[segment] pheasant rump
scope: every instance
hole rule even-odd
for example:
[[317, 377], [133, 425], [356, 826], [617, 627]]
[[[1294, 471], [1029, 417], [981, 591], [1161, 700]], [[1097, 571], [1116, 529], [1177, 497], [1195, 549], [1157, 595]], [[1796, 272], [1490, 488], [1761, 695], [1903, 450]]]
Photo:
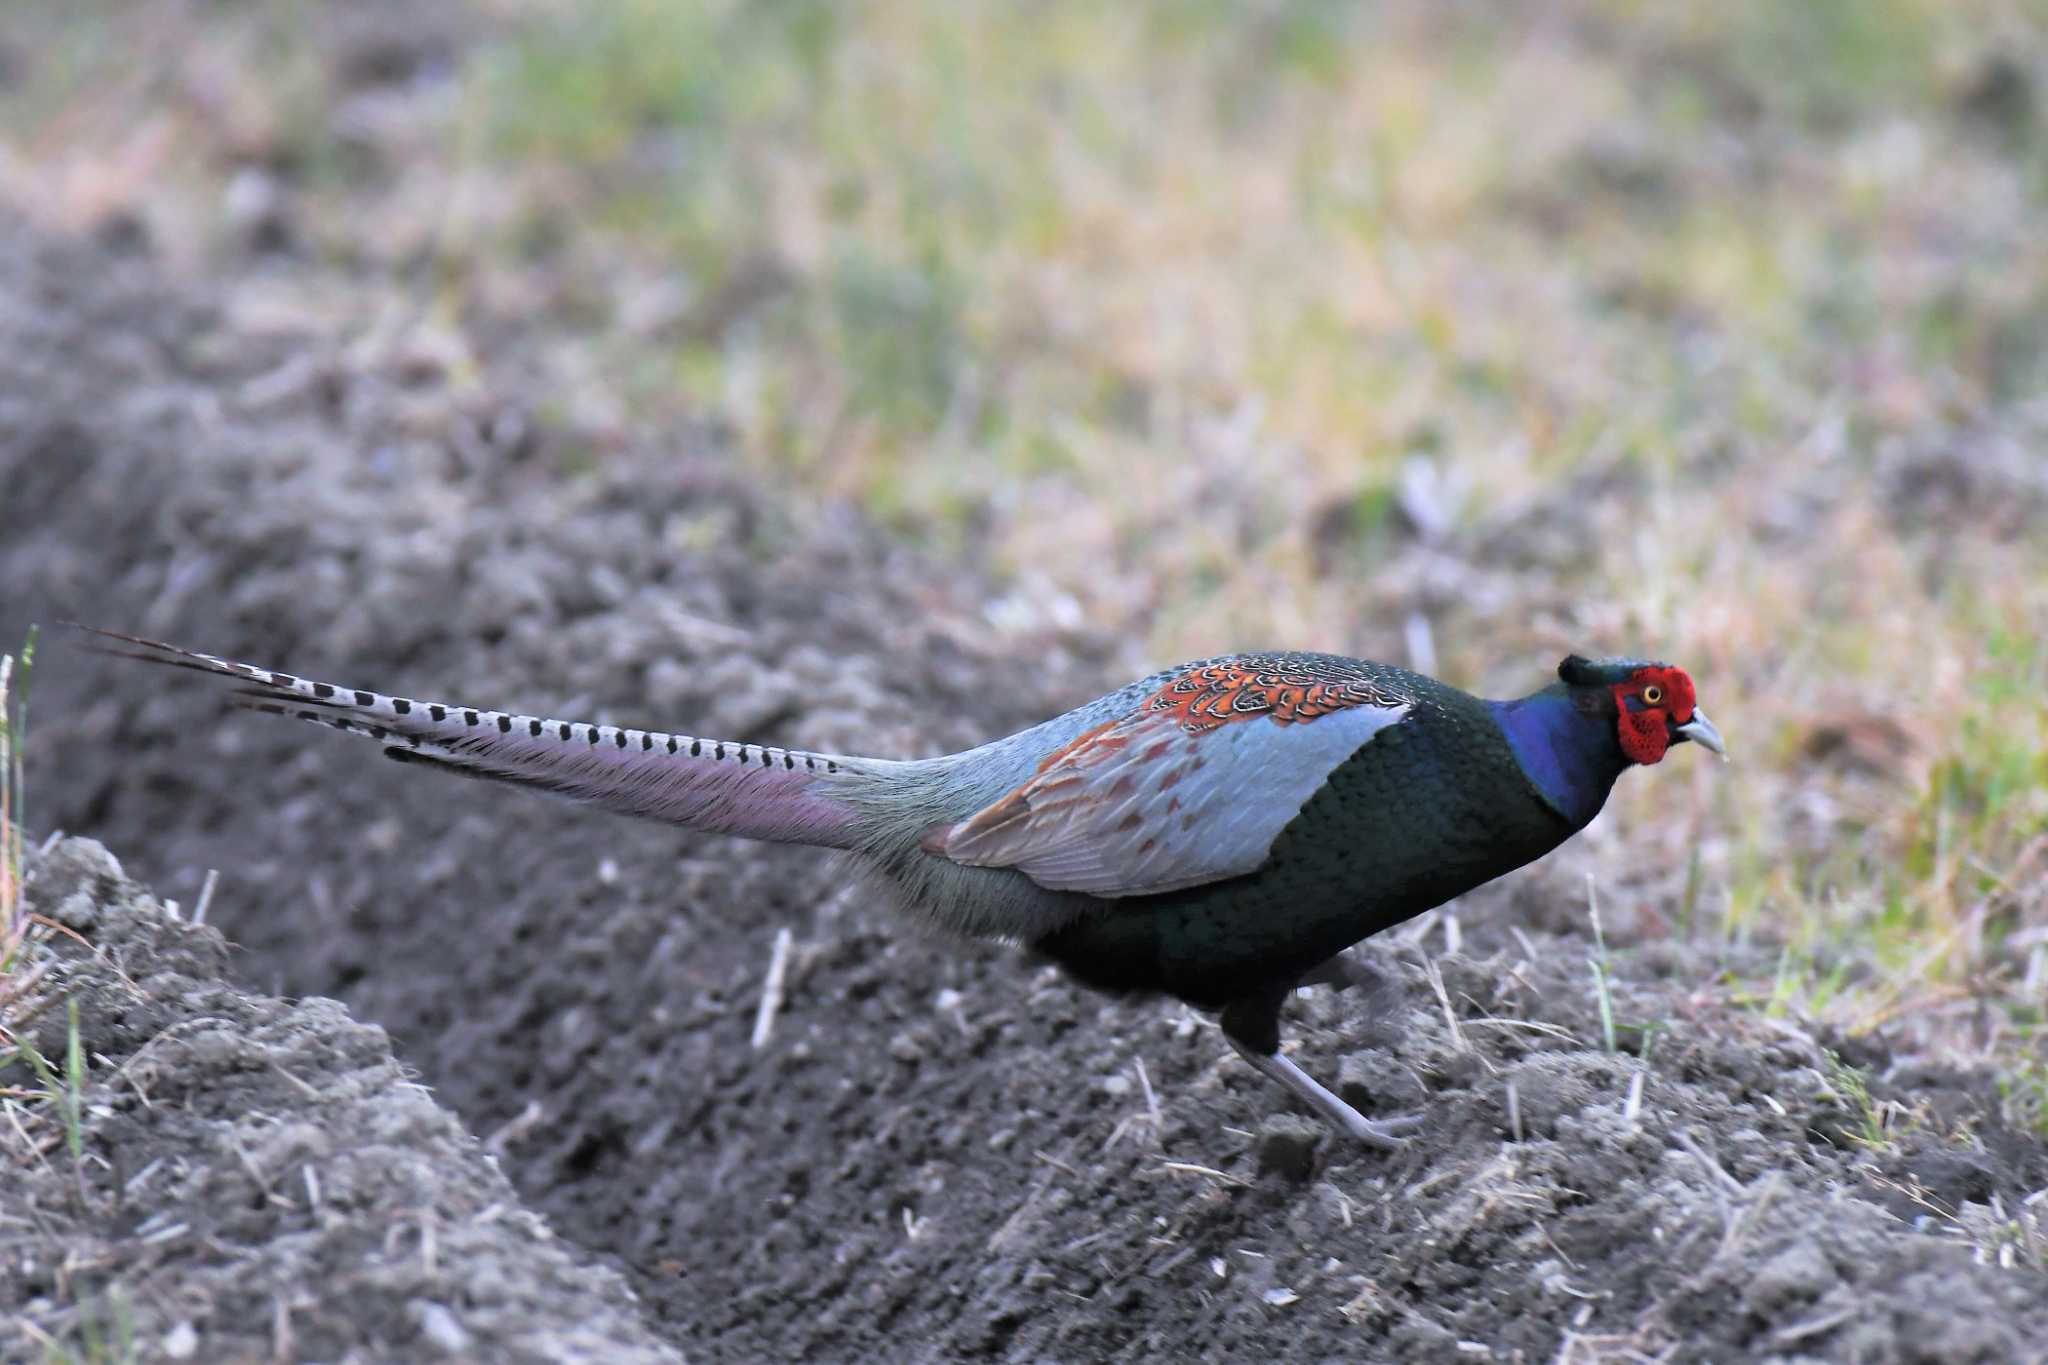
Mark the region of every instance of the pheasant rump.
[[237, 705], [309, 719], [379, 742], [390, 759], [523, 785], [696, 830], [842, 849], [873, 871], [908, 912], [954, 932], [1022, 944], [1098, 990], [1166, 994], [1219, 1014], [1222, 1032], [1239, 1055], [1349, 1134], [1379, 1146], [1398, 1145], [1414, 1117], [1366, 1118], [1279, 1052], [1280, 1006], [1297, 984], [1367, 980], [1343, 949], [1544, 855], [1592, 821], [1624, 768], [1660, 762], [1671, 745], [1689, 740], [1726, 754], [1684, 670], [1644, 659], [1566, 657], [1554, 682], [1518, 700], [1484, 700], [1403, 668], [1319, 653], [1241, 653], [1173, 667], [1013, 735], [946, 757], [907, 761], [827, 754], [409, 699], [312, 680], [137, 638], [99, 632], [136, 656], [232, 679]]

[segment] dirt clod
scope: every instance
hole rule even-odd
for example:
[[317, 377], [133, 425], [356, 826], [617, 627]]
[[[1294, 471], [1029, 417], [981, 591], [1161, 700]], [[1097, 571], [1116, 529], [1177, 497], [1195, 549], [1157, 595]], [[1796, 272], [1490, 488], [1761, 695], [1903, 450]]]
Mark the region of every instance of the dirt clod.
[[1308, 1176], [1313, 1166], [1316, 1149], [1327, 1134], [1322, 1125], [1312, 1120], [1289, 1114], [1275, 1114], [1262, 1121], [1258, 1133], [1256, 1155], [1258, 1169], [1264, 1174], [1276, 1174], [1290, 1180], [1301, 1180]]

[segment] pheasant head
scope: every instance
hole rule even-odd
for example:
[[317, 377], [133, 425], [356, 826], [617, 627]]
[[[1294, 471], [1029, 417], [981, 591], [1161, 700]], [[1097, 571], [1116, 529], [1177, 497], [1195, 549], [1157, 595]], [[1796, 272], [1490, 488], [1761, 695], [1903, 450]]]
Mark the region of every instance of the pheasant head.
[[1697, 705], [1695, 685], [1686, 671], [1665, 663], [1623, 658], [1590, 659], [1574, 654], [1561, 661], [1557, 675], [1571, 689], [1576, 706], [1611, 718], [1622, 752], [1632, 763], [1645, 765], [1659, 763], [1671, 744], [1693, 740], [1725, 759], [1727, 750], [1719, 731]]

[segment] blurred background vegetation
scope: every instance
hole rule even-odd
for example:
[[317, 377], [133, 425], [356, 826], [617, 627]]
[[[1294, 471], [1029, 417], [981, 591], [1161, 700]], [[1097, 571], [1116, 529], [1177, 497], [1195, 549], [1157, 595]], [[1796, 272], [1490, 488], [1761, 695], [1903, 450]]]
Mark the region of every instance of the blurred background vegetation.
[[1601, 834], [1638, 932], [1720, 936], [1782, 947], [1772, 978], [1728, 984], [1771, 1009], [2002, 1067], [2015, 1102], [2048, 1128], [2048, 425], [2048, 6], [2026, 0], [1758, 0], [1709, 6], [1566, 0], [1531, 5], [1184, 0], [1146, 4], [627, 0], [606, 4], [28, 3], [0, 23], [0, 198], [48, 226], [157, 258], [251, 329], [303, 333], [394, 358], [409, 383], [525, 395], [565, 479], [639, 432], [703, 433], [801, 509], [853, 506], [916, 543], [998, 574], [991, 628], [1018, 636], [1088, 627], [1119, 641], [1128, 671], [1228, 648], [1275, 644], [1373, 654], [1498, 692], [1525, 689], [1567, 648], [1651, 653], [1689, 666], [1739, 760], [1627, 785]]

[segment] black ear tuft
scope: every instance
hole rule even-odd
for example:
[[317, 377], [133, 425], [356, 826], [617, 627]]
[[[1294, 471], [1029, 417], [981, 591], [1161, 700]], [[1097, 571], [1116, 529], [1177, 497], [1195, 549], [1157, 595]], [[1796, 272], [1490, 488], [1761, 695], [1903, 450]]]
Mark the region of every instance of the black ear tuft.
[[1613, 686], [1625, 682], [1641, 669], [1658, 665], [1648, 660], [1623, 657], [1606, 657], [1595, 659], [1572, 653], [1558, 665], [1558, 676], [1570, 686], [1579, 687]]

